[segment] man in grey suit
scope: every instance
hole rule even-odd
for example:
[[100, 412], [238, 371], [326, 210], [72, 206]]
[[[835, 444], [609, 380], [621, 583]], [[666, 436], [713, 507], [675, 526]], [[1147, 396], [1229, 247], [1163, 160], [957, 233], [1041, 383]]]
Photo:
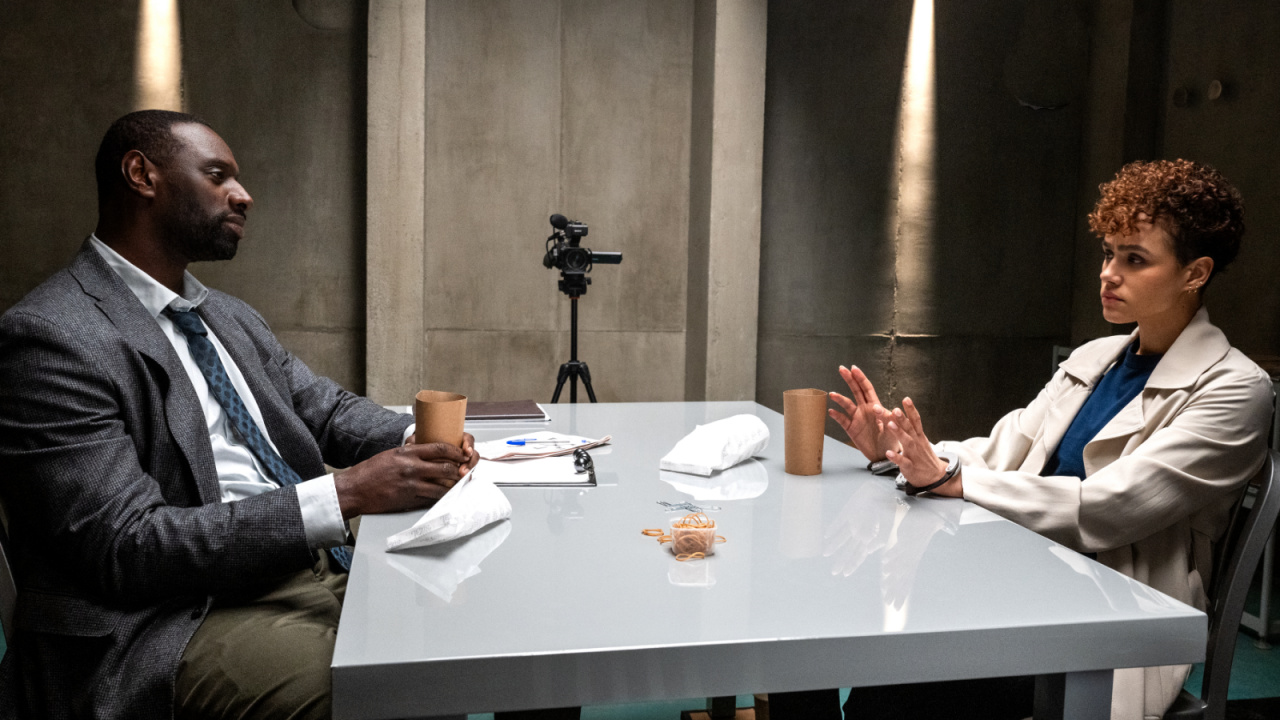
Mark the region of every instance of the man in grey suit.
[[[108, 130], [98, 154], [99, 223], [75, 259], [7, 312], [0, 324], [0, 494], [8, 511], [19, 594], [14, 639], [0, 666], [0, 715], [37, 718], [328, 717], [329, 663], [349, 560], [347, 520], [360, 514], [418, 509], [438, 498], [479, 460], [468, 434], [463, 447], [411, 443], [412, 418], [386, 410], [314, 374], [280, 345], [260, 315], [240, 300], [206, 288], [185, 269], [193, 261], [230, 259], [235, 253], [253, 200], [237, 180], [238, 164], [222, 138], [195, 116], [145, 110], [122, 117]], [[324, 463], [349, 469], [328, 475]]]

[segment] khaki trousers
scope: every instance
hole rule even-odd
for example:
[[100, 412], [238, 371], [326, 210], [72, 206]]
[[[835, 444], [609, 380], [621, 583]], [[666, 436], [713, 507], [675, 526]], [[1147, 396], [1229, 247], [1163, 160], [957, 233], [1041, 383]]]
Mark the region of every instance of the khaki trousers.
[[177, 673], [175, 692], [175, 717], [179, 720], [261, 719], [266, 720], [328, 720], [331, 716], [331, 660], [348, 575], [330, 571], [328, 553], [319, 552], [320, 559], [313, 568], [288, 575], [269, 586], [216, 600], [214, 605], [184, 651]]
[[[331, 661], [348, 575], [330, 570], [328, 554], [323, 552], [313, 569], [293, 573], [264, 588], [218, 599], [189, 643], [180, 662], [175, 685], [175, 720], [328, 720], [331, 716]], [[581, 708], [556, 709], [497, 713], [497, 720], [578, 720]]]

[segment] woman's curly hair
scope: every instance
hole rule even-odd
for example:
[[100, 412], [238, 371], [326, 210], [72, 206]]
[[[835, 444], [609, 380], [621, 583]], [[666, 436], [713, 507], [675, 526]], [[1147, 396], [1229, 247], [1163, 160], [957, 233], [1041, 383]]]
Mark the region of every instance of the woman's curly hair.
[[1244, 231], [1243, 208], [1240, 193], [1215, 169], [1185, 159], [1128, 163], [1112, 180], [1100, 186], [1101, 198], [1088, 218], [1091, 229], [1099, 235], [1126, 235], [1136, 231], [1139, 213], [1145, 213], [1172, 236], [1178, 261], [1182, 266], [1206, 255], [1214, 261], [1212, 276], [1223, 270], [1237, 256]]

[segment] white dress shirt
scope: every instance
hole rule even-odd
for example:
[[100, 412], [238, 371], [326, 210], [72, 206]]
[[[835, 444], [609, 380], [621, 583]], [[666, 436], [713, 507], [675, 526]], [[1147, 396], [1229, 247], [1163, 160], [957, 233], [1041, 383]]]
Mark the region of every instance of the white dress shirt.
[[[186, 337], [162, 311], [170, 307], [179, 312], [196, 309], [208, 297], [208, 289], [189, 272], [184, 273], [183, 293], [178, 295], [138, 268], [93, 235], [89, 242], [125, 283], [156, 321], [174, 349], [194, 387], [206, 420], [219, 483], [222, 502], [231, 502], [279, 488], [280, 484], [272, 480], [252, 453], [234, 434], [222, 407], [209, 391], [207, 382], [191, 354]], [[296, 487], [307, 541], [312, 548], [329, 548], [346, 542], [347, 531], [338, 500], [333, 474], [298, 483]], [[278, 453], [265, 424], [259, 407], [241, 372], [212, 329], [206, 326], [209, 340], [215, 348], [228, 376], [252, 418], [273, 450]]]

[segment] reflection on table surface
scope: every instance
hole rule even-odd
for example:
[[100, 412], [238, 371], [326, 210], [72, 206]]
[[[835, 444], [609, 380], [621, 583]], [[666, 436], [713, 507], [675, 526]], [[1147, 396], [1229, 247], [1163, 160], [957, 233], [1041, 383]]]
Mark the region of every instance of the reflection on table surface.
[[510, 520], [503, 520], [492, 524], [469, 536], [440, 544], [387, 553], [386, 563], [446, 603], [451, 601], [456, 590], [462, 582], [480, 572], [480, 563], [505, 541], [511, 530]]

